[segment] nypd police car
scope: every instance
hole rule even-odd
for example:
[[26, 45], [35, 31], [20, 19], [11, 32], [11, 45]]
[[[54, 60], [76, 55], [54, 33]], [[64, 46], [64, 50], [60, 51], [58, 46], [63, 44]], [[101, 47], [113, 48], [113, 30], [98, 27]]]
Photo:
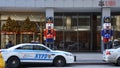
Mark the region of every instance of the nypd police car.
[[73, 54], [68, 52], [62, 51], [52, 50], [44, 45], [42, 44], [41, 44], [26, 43], [22, 44], [19, 44], [10, 48], [6, 49], [2, 49], [0, 50], [2, 53], [2, 55], [6, 63], [7, 67], [12, 68], [18, 68], [16, 67], [20, 66], [21, 63], [26, 62], [30, 62], [37, 63], [35, 62], [42, 63], [52, 63], [56, 66], [64, 66], [66, 64], [70, 63], [74, 63], [74, 58]]
[[114, 63], [115, 65], [119, 65], [120, 67], [120, 46], [117, 46], [111, 49], [106, 49], [103, 53], [103, 60], [110, 63]]

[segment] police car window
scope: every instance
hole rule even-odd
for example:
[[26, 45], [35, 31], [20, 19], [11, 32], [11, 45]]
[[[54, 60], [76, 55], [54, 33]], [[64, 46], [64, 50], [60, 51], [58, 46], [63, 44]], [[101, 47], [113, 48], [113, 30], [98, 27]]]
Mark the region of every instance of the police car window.
[[34, 46], [34, 50], [47, 50], [45, 47], [36, 45]]
[[24, 45], [26, 46], [19, 47], [16, 49], [27, 50], [33, 50], [33, 46], [31, 45]]

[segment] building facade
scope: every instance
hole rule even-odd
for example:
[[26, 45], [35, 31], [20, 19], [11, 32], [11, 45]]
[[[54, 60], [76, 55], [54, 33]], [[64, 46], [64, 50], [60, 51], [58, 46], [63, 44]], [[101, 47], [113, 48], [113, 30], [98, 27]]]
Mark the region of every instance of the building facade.
[[[39, 39], [40, 42], [44, 44], [43, 33], [43, 31], [44, 27], [45, 29], [46, 17], [53, 17], [54, 19], [54, 27], [56, 30], [56, 39], [54, 43], [54, 46], [61, 50], [76, 51], [100, 51], [101, 49], [101, 30], [102, 26], [101, 25], [103, 24], [101, 20], [102, 20], [104, 16], [110, 16], [111, 18], [111, 22], [114, 32], [114, 34], [113, 39], [118, 38], [119, 38], [120, 24], [119, 25], [120, 19], [120, 0], [1, 0], [0, 5], [0, 16], [1, 34], [0, 38], [1, 44], [1, 48], [5, 48], [5, 46], [9, 40], [13, 40], [11, 41], [15, 44], [30, 42], [33, 40]], [[100, 5], [101, 2], [103, 2], [103, 5]]]

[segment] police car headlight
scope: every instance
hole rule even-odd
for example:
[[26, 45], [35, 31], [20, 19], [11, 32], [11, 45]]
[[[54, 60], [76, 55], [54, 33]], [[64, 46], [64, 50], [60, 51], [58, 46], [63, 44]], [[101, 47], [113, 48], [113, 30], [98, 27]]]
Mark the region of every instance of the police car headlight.
[[72, 54], [68, 53], [63, 53], [67, 56], [74, 56]]

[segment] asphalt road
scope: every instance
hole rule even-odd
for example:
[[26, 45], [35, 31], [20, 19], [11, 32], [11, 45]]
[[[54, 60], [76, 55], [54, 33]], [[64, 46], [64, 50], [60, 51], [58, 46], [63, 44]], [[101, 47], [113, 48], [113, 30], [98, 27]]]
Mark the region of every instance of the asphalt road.
[[56, 67], [51, 64], [32, 64], [28, 65], [22, 65], [22, 67], [20, 68], [75, 68], [73, 67], [78, 68], [120, 68], [120, 66], [116, 66], [113, 64], [75, 64], [67, 65], [63, 67]]

